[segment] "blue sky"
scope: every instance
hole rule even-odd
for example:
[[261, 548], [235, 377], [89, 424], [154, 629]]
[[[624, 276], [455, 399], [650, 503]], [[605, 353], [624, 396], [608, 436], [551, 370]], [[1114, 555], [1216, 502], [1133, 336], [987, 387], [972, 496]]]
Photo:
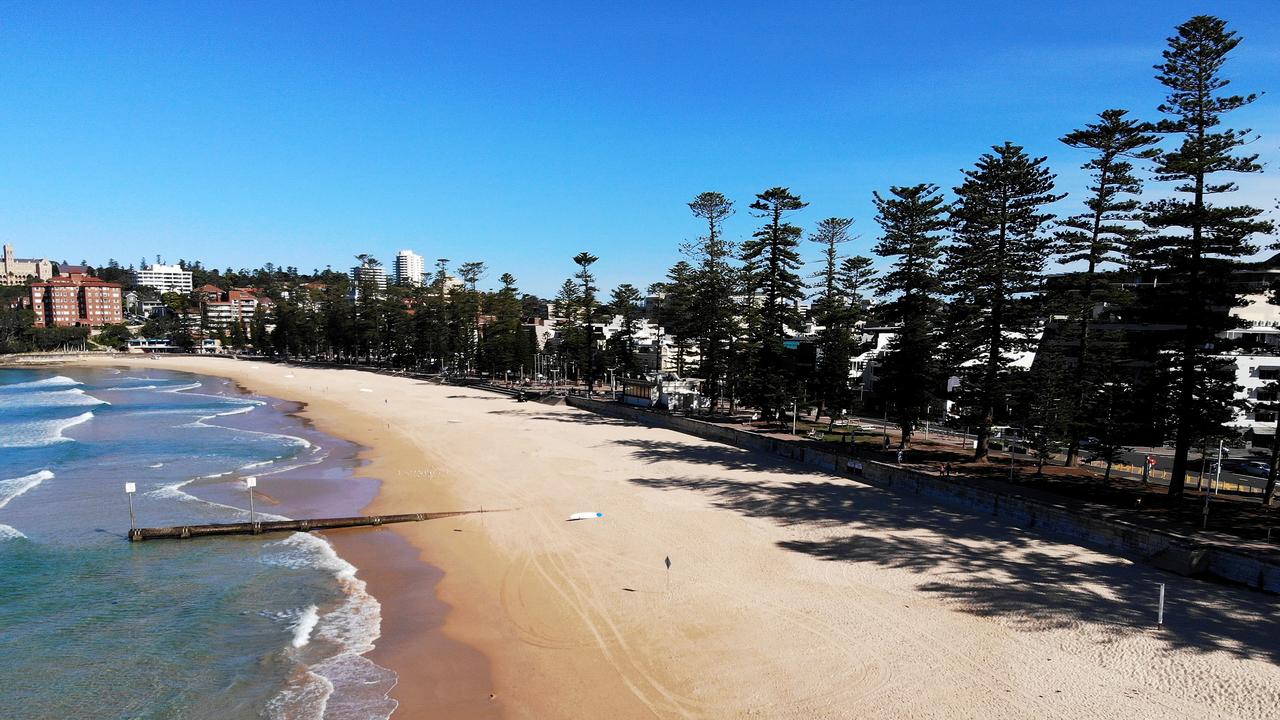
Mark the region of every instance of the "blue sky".
[[1072, 212], [1083, 188], [1082, 156], [1056, 139], [1110, 106], [1151, 118], [1162, 94], [1151, 70], [1175, 25], [1196, 13], [1218, 13], [1246, 37], [1227, 70], [1239, 89], [1270, 92], [1232, 122], [1264, 133], [1256, 148], [1270, 164], [1266, 176], [1243, 178], [1243, 199], [1271, 206], [1280, 188], [1280, 2], [1108, 2], [585, 3], [510, 4], [238, 3], [0, 3], [0, 126], [5, 150], [0, 165], [0, 238], [17, 246], [19, 255], [136, 263], [140, 257], [199, 258], [211, 267], [281, 265], [347, 268], [361, 251], [389, 260], [402, 247], [428, 257], [489, 263], [488, 285], [509, 270], [526, 290], [549, 296], [572, 271], [572, 254], [594, 252], [602, 285], [653, 283], [678, 257], [678, 245], [701, 231], [684, 204], [700, 190], [719, 190], [739, 202], [728, 233], [745, 238], [755, 225], [746, 208], [756, 191], [788, 185], [811, 205], [795, 219], [807, 229], [826, 216], [854, 217], [861, 237], [849, 250], [868, 254], [876, 236], [870, 191], [928, 180], [949, 189], [989, 145], [1011, 140], [1049, 157]]

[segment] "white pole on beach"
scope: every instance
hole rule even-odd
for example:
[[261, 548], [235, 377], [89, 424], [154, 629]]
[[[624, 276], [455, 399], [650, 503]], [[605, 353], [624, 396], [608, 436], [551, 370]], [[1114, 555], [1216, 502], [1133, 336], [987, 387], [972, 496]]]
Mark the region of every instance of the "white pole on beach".
[[1163, 627], [1163, 622], [1165, 599], [1165, 583], [1159, 583], [1159, 597], [1158, 610], [1157, 627]]
[[245, 478], [245, 483], [248, 489], [249, 493], [251, 525], [256, 525], [256, 518], [254, 504], [254, 489], [256, 486], [256, 477], [251, 476]]
[[124, 486], [128, 501], [130, 521], [130, 529], [133, 530], [136, 526], [134, 512], [132, 504], [132, 499], [133, 495], [136, 491], [136, 484], [132, 482], [126, 482]]

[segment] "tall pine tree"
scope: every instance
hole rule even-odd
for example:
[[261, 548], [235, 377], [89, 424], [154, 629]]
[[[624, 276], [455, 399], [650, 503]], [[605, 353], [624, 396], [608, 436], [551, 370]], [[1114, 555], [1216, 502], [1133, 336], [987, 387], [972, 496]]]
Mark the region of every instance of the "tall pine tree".
[[985, 460], [997, 406], [1007, 403], [1011, 354], [1032, 348], [1039, 315], [1031, 296], [1036, 290], [1051, 246], [1041, 229], [1052, 217], [1044, 208], [1063, 196], [1053, 194], [1055, 176], [1044, 166], [1045, 158], [1031, 158], [1022, 147], [1007, 142], [982, 156], [973, 169], [964, 171], [965, 181], [955, 191], [957, 199], [951, 211], [955, 239], [946, 251], [946, 267], [953, 303], [961, 320], [962, 333], [947, 339], [961, 349], [970, 363], [961, 374], [961, 401], [977, 430], [974, 460]]
[[916, 426], [937, 398], [943, 378], [939, 378], [937, 313], [942, 283], [937, 266], [942, 254], [941, 242], [948, 223], [946, 215], [948, 208], [936, 185], [891, 186], [888, 197], [873, 193], [879, 223], [883, 233], [873, 252], [880, 257], [893, 258], [892, 268], [877, 282], [877, 294], [886, 299], [879, 310], [884, 319], [898, 328], [885, 353], [878, 361], [877, 375], [878, 391], [893, 409], [894, 419], [901, 431], [901, 446], [907, 448]]
[[789, 216], [808, 205], [786, 187], [775, 187], [758, 194], [750, 208], [765, 222], [742, 247], [749, 302], [749, 330], [752, 347], [744, 380], [747, 398], [761, 411], [768, 413], [789, 404], [796, 392], [792, 358], [784, 344], [789, 329], [797, 329], [802, 321], [796, 304], [803, 298], [804, 286], [798, 272], [802, 264], [797, 250], [802, 233], [802, 229], [788, 221]]
[[1092, 183], [1084, 205], [1088, 210], [1061, 221], [1055, 250], [1061, 263], [1083, 263], [1084, 268], [1063, 278], [1062, 309], [1072, 320], [1076, 358], [1071, 371], [1074, 380], [1062, 415], [1068, 439], [1066, 465], [1074, 465], [1079, 452], [1080, 440], [1096, 415], [1096, 401], [1110, 402], [1112, 392], [1100, 397], [1097, 383], [1108, 379], [1100, 376], [1093, 358], [1098, 339], [1090, 331], [1096, 308], [1102, 303], [1116, 304], [1125, 300], [1117, 285], [1102, 274], [1104, 266], [1122, 264], [1144, 232], [1137, 215], [1142, 184], [1135, 174], [1131, 159], [1152, 157], [1151, 147], [1158, 139], [1144, 130], [1144, 125], [1126, 117], [1128, 111], [1110, 108], [1099, 115], [1099, 120], [1060, 138], [1069, 147], [1091, 151], [1092, 157], [1081, 167], [1091, 173]]
[[688, 204], [692, 214], [706, 223], [706, 234], [681, 249], [689, 257], [691, 270], [687, 301], [692, 325], [689, 329], [695, 338], [699, 357], [697, 373], [706, 380], [705, 391], [713, 404], [723, 396], [730, 367], [730, 344], [736, 330], [738, 309], [735, 300], [738, 288], [739, 271], [732, 262], [736, 248], [724, 235], [723, 222], [734, 213], [733, 202], [719, 192], [702, 192]]
[[811, 276], [817, 281], [810, 286], [816, 290], [811, 309], [811, 316], [819, 328], [817, 334], [817, 364], [811, 385], [821, 414], [829, 407], [848, 407], [849, 394], [850, 366], [855, 347], [854, 330], [855, 312], [851, 300], [843, 291], [841, 284], [841, 263], [845, 258], [840, 255], [841, 246], [853, 239], [849, 232], [854, 219], [833, 217], [821, 220], [809, 240], [821, 246], [820, 268]]
[[1143, 294], [1154, 315], [1182, 327], [1168, 338], [1170, 422], [1175, 451], [1169, 487], [1169, 495], [1180, 496], [1184, 491], [1189, 451], [1195, 437], [1227, 432], [1218, 424], [1234, 393], [1234, 361], [1215, 355], [1218, 334], [1238, 324], [1228, 311], [1242, 302], [1229, 280], [1240, 259], [1257, 251], [1248, 241], [1252, 234], [1270, 230], [1270, 223], [1258, 219], [1263, 210], [1243, 205], [1210, 204], [1209, 198], [1235, 191], [1238, 186], [1224, 174], [1261, 172], [1256, 154], [1236, 152], [1252, 139], [1252, 131], [1222, 128], [1223, 116], [1252, 103], [1258, 96], [1228, 94], [1222, 70], [1228, 55], [1242, 40], [1218, 17], [1195, 16], [1178, 27], [1159, 65], [1157, 79], [1169, 90], [1165, 101], [1157, 109], [1166, 117], [1156, 124], [1156, 131], [1177, 138], [1177, 147], [1161, 151], [1156, 158], [1157, 180], [1174, 183], [1177, 196], [1149, 203], [1145, 208], [1147, 225], [1156, 233], [1140, 250], [1143, 258], [1155, 271], [1161, 282]]
[[596, 293], [598, 289], [595, 283], [595, 278], [590, 268], [599, 258], [585, 251], [574, 256], [573, 261], [580, 267], [574, 277], [580, 284], [580, 306], [585, 333], [585, 347], [581, 358], [582, 372], [587, 382], [588, 396], [593, 390], [597, 373], [596, 332], [594, 324], [597, 311]]
[[619, 376], [629, 377], [640, 370], [635, 337], [637, 326], [640, 319], [640, 308], [641, 296], [639, 290], [629, 283], [623, 283], [613, 290], [607, 310], [619, 318], [619, 330], [606, 341], [606, 356], [609, 367]]

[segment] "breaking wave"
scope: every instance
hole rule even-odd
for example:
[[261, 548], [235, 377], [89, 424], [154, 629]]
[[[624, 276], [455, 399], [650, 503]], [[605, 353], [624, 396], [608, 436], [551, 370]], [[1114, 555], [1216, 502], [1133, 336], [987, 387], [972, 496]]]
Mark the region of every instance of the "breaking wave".
[[4, 508], [9, 502], [27, 492], [45, 481], [55, 477], [54, 473], [48, 470], [41, 470], [35, 473], [13, 479], [0, 480], [0, 508]]
[[72, 438], [65, 437], [62, 433], [72, 427], [90, 421], [94, 416], [93, 411], [87, 411], [74, 417], [24, 422], [5, 427], [0, 447], [11, 448], [39, 447], [61, 442], [73, 442]]
[[339, 717], [356, 716], [385, 719], [390, 717], [399, 703], [388, 696], [398, 679], [394, 672], [363, 657], [373, 648], [381, 630], [381, 604], [367, 592], [365, 582], [357, 577], [355, 567], [337, 555], [330, 544], [320, 537], [305, 533], [295, 533], [288, 538], [265, 546], [275, 552], [262, 560], [268, 564], [292, 568], [318, 568], [332, 573], [343, 592], [343, 598], [333, 610], [318, 615], [307, 637], [325, 640], [339, 648], [337, 653], [309, 666], [304, 673], [272, 699], [268, 705], [268, 715], [273, 718], [309, 717], [320, 718], [330, 714]]

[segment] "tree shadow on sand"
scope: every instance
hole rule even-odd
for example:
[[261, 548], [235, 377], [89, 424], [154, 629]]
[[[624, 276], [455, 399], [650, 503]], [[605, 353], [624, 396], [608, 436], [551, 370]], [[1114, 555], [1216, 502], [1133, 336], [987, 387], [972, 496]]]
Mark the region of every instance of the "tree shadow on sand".
[[[633, 478], [629, 481], [647, 488], [701, 493], [710, 497], [713, 506], [787, 526], [806, 526], [801, 536], [779, 542], [779, 547], [834, 562], [861, 563], [909, 571], [921, 575], [917, 589], [937, 597], [954, 610], [998, 619], [1019, 629], [1041, 632], [1089, 623], [1114, 629], [1117, 636], [1154, 627], [1159, 582], [1168, 585], [1164, 638], [1175, 647], [1201, 651], [1221, 650], [1242, 658], [1280, 663], [1280, 628], [1275, 597], [1242, 588], [1185, 578], [1111, 555], [1088, 551], [1070, 540], [1025, 530], [1000, 521], [844, 480], [786, 460], [729, 447], [629, 440], [617, 444], [630, 449], [630, 456], [651, 462], [676, 461], [707, 466], [707, 476]], [[747, 482], [715, 476], [715, 469], [775, 472]]]
[[489, 410], [486, 414], [511, 416], [533, 421], [544, 421], [596, 426], [604, 425], [619, 426], [630, 424], [625, 421], [592, 414], [583, 416], [576, 413], [550, 413], [537, 410], [539, 406], [535, 404], [527, 410], [520, 409], [502, 410]]

